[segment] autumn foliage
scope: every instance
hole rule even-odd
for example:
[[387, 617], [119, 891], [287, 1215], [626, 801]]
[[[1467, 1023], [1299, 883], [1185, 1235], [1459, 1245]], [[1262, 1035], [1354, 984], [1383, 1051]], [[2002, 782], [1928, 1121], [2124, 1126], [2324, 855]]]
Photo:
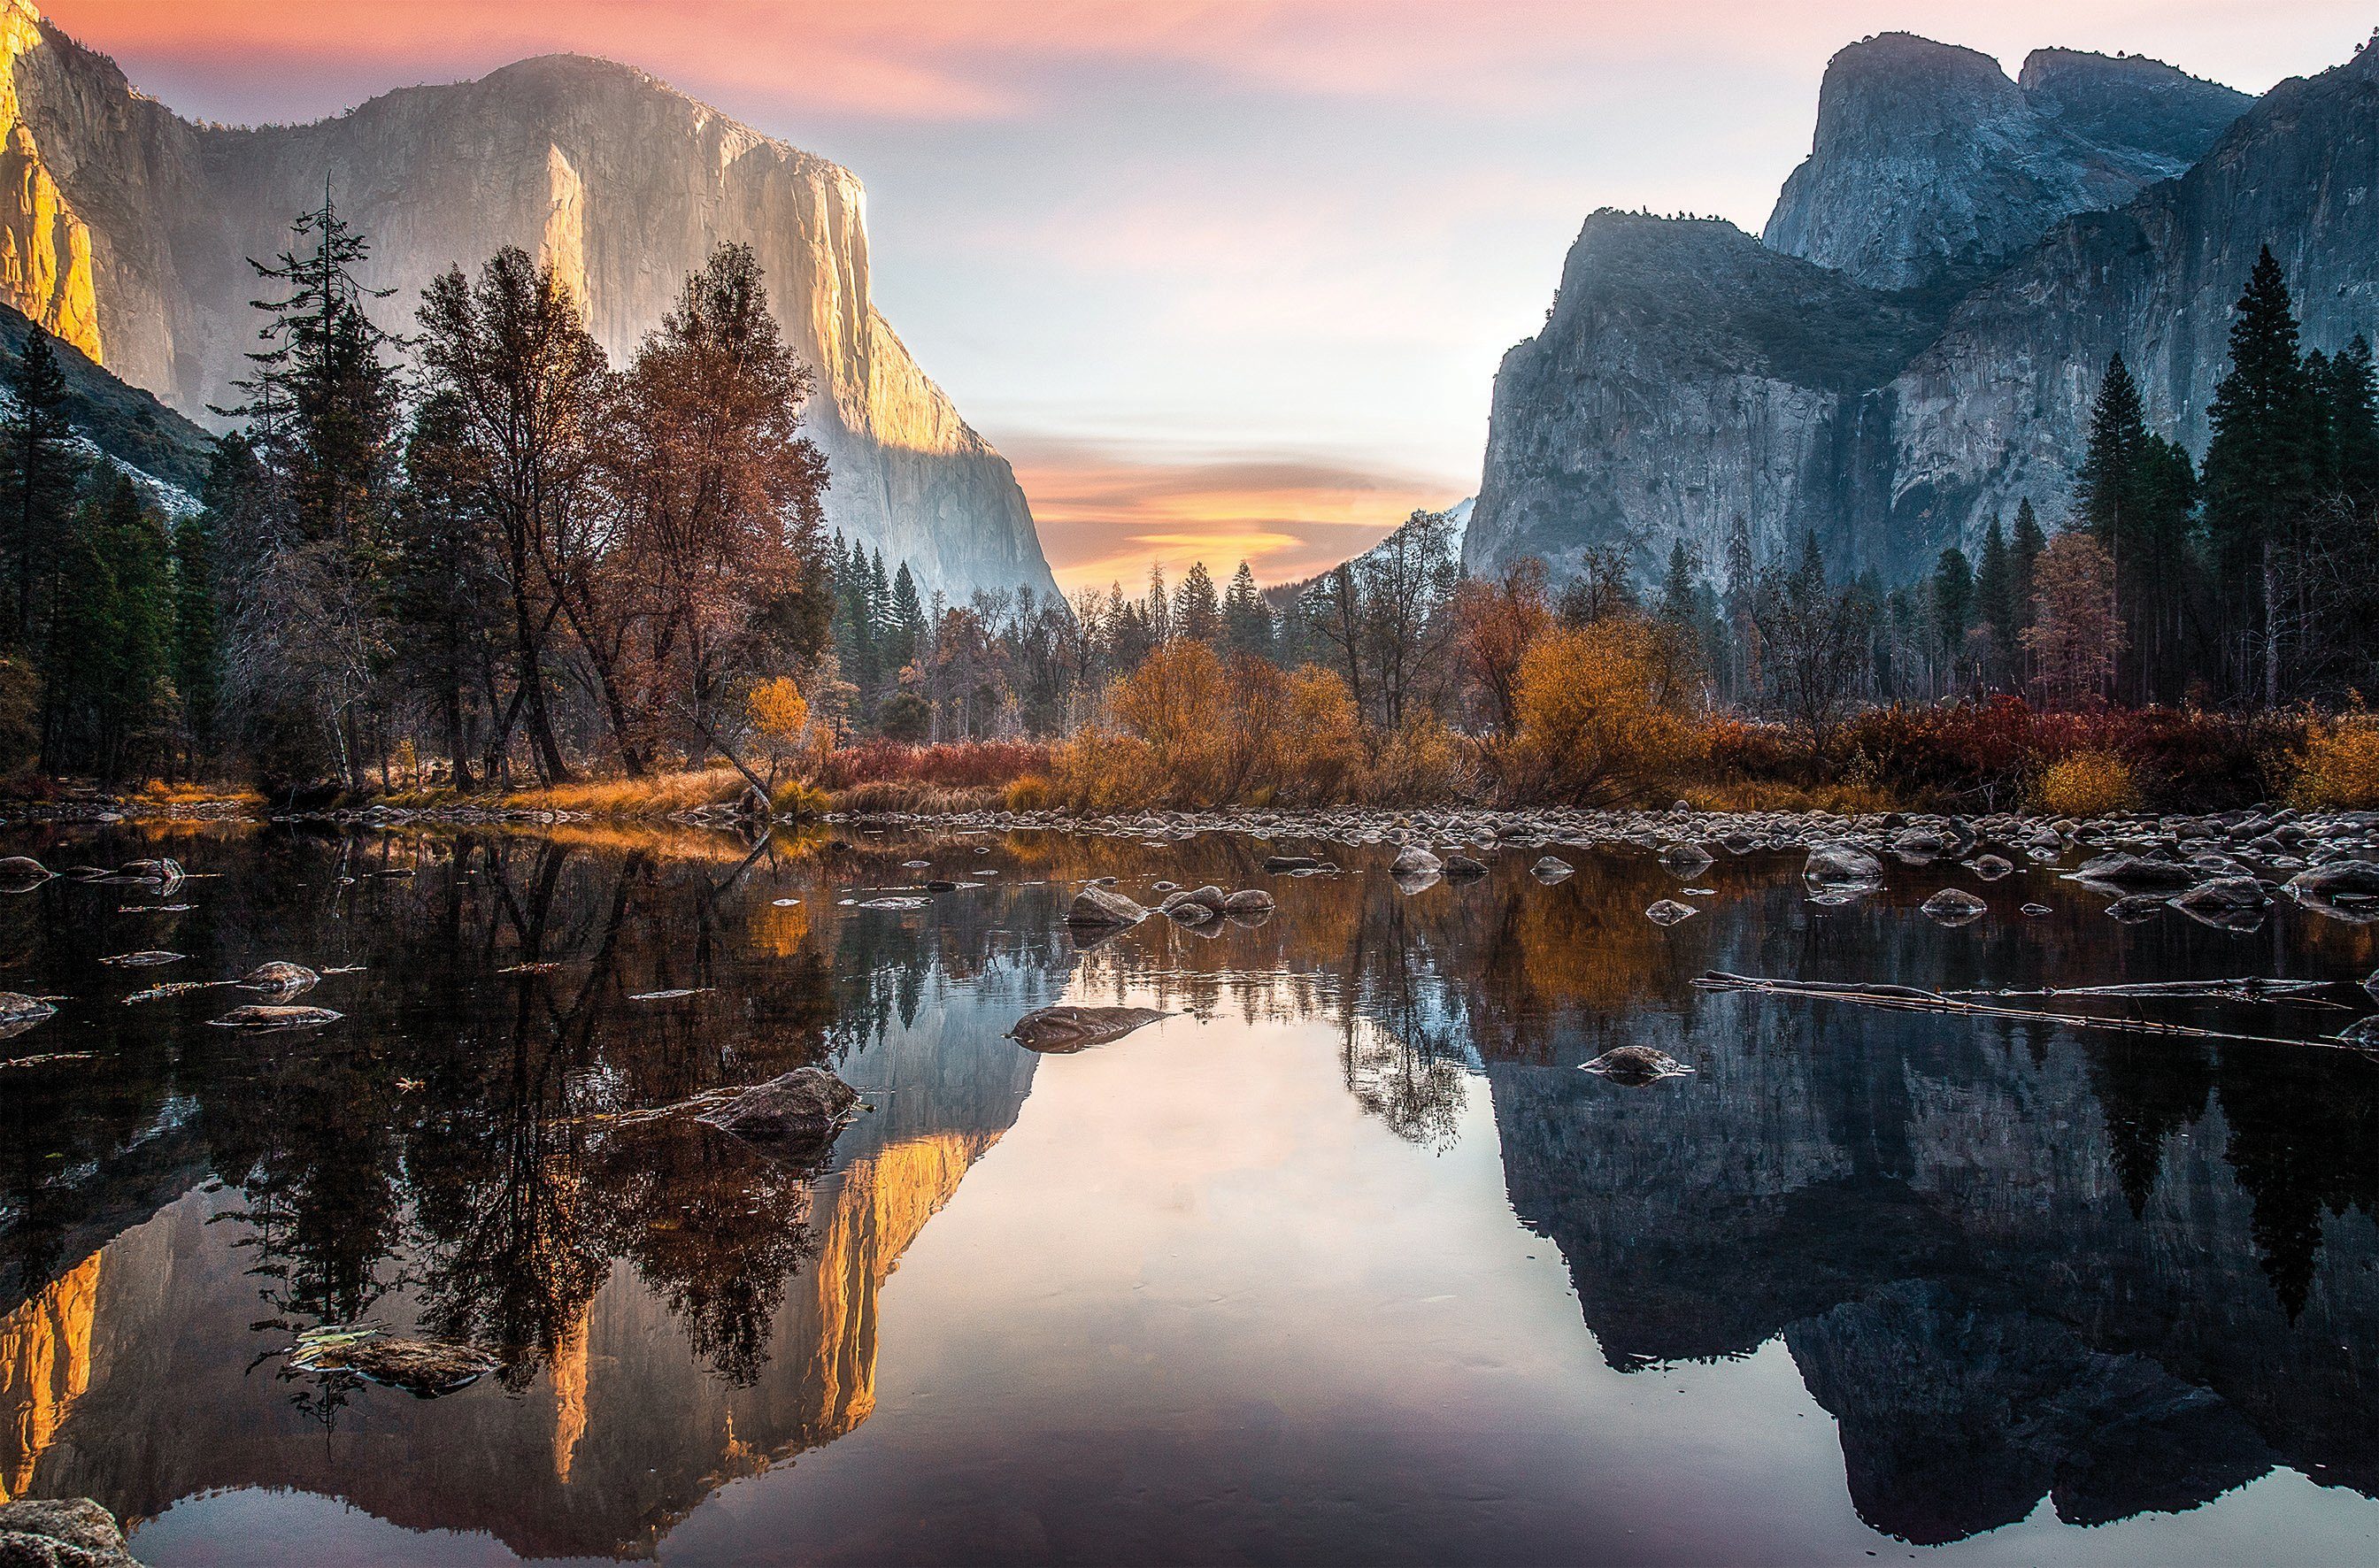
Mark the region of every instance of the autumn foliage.
[[1707, 748], [1707, 732], [1697, 718], [1697, 693], [1684, 651], [1668, 629], [1647, 618], [1626, 615], [1548, 632], [1530, 645], [1517, 670], [1514, 700], [1516, 732], [1503, 758], [1506, 787], [1521, 796], [1593, 805], [1645, 803], [1679, 780]]

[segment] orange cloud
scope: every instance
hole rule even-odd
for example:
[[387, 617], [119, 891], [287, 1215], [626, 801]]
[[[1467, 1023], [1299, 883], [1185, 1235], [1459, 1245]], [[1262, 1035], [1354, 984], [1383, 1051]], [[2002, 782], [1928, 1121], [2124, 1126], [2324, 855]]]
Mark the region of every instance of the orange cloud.
[[1173, 580], [1200, 560], [1220, 579], [1244, 560], [1266, 585], [1302, 579], [1366, 549], [1417, 509], [1443, 507], [1458, 498], [1424, 476], [1360, 468], [1325, 460], [1262, 453], [1153, 453], [1094, 442], [1010, 438], [1004, 445], [1033, 507], [1043, 543], [1062, 588], [1141, 585], [1153, 566]]

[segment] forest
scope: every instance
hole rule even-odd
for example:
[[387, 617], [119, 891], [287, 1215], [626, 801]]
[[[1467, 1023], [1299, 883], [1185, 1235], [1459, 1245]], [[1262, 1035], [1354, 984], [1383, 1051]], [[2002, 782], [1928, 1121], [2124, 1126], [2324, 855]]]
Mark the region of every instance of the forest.
[[606, 800], [757, 793], [779, 808], [1068, 807], [1469, 800], [1860, 805], [1957, 799], [2075, 811], [2298, 796], [2334, 804], [2379, 804], [2379, 734], [2361, 708], [2379, 660], [2379, 408], [2369, 342], [2305, 352], [2281, 268], [2266, 250], [2243, 285], [2201, 457], [2156, 434], [2122, 358], [2105, 366], [2069, 507], [2048, 518], [2029, 499], [1913, 584], [1842, 573], [1810, 537], [1762, 557], [1753, 519], [1734, 518], [1720, 561], [1674, 548], [1655, 573], [1620, 548], [1588, 548], [1565, 582], [1531, 559], [1490, 578], [1465, 574], [1448, 516], [1418, 512], [1376, 548], [1309, 583], [1262, 589], [1245, 561], [1221, 587], [1207, 566], [1058, 600], [1017, 588], [951, 602], [900, 562], [824, 527], [828, 465], [801, 430], [812, 375], [785, 344], [750, 250], [720, 246], [623, 366], [610, 365], [562, 279], [516, 247], [433, 282], [401, 335], [375, 325], [368, 245], [326, 198], [258, 273], [259, 342], [194, 507], [91, 455], [71, 424], [56, 354], [35, 331], [12, 366], [0, 455], [0, 762], [12, 793], [40, 796], [65, 779], [240, 781], [277, 795], [443, 799], [618, 784]]

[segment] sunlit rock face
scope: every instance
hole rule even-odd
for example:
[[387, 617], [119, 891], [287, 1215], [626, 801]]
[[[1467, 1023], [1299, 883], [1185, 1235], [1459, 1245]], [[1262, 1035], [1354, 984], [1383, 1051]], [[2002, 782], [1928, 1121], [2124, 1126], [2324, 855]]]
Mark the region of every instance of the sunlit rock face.
[[1682, 540], [1715, 578], [1738, 517], [1765, 558], [1814, 533], [1835, 569], [1907, 580], [1951, 544], [1974, 551], [1990, 521], [2029, 498], [2051, 525], [2065, 515], [2095, 389], [2112, 353], [2125, 354], [2156, 428], [2201, 453], [2234, 301], [2264, 242], [2287, 267], [2312, 347], [2337, 349], [2379, 317], [2379, 49], [2313, 78], [2284, 83], [2233, 119], [2235, 96], [2147, 61], [2043, 51], [2012, 84], [1979, 55], [1900, 37], [1846, 51], [1829, 76], [1816, 152], [1788, 185], [1762, 244], [1723, 223], [1599, 213], [1584, 225], [1544, 331], [1508, 352], [1498, 377], [1481, 490], [1464, 560], [1476, 572], [1539, 554], [1562, 573], [1588, 547], [1619, 546], [1648, 580]]
[[36, 1468], [77, 1399], [88, 1390], [92, 1373], [91, 1337], [103, 1255], [95, 1251], [0, 1321], [0, 1503], [27, 1493]]
[[2184, 172], [2251, 103], [2246, 96], [2145, 59], [2119, 59], [2063, 50], [2037, 52], [2012, 82], [1988, 55], [1902, 33], [1886, 33], [1843, 50], [1830, 63], [1821, 90], [1813, 152], [1789, 177], [1763, 234], [1769, 247], [1835, 269], [1873, 288], [1903, 289], [1929, 283], [1955, 267], [1992, 266], [2025, 249], [2064, 217], [2121, 205], [2148, 184]]
[[40, 21], [23, 0], [7, 0], [6, 177], [18, 199], [0, 207], [0, 283], [10, 301], [194, 418], [233, 403], [255, 327], [250, 259], [285, 248], [290, 219], [320, 202], [325, 186], [374, 246], [366, 281], [396, 291], [378, 308], [388, 326], [406, 329], [422, 286], [451, 265], [472, 269], [506, 243], [550, 259], [581, 297], [593, 331], [617, 362], [659, 322], [683, 279], [721, 241], [754, 247], [791, 344], [816, 375], [807, 427], [833, 465], [827, 518], [950, 593], [1022, 585], [1055, 592], [1024, 500], [1005, 460], [974, 432], [913, 360], [872, 302], [863, 187], [849, 171], [759, 134], [626, 66], [570, 55], [526, 60], [476, 82], [400, 90], [319, 125], [244, 129], [193, 126], [133, 90], [114, 65]]

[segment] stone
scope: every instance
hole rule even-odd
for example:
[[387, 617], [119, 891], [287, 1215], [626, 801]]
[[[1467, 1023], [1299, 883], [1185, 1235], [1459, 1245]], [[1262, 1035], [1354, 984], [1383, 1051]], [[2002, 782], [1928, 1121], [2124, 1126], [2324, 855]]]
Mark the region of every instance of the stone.
[[1171, 1015], [1160, 1010], [1136, 1007], [1056, 1005], [1027, 1013], [1011, 1030], [1008, 1036], [1025, 1048], [1043, 1054], [1069, 1054], [1116, 1040]]
[[57, 1500], [23, 1499], [0, 1505], [0, 1568], [141, 1568], [130, 1552], [115, 1516], [92, 1499], [81, 1497]]
[[1262, 868], [1270, 873], [1286, 873], [1316, 869], [1320, 863], [1315, 857], [1297, 854], [1275, 854], [1266, 857]]
[[1835, 888], [1880, 886], [1885, 872], [1878, 859], [1855, 846], [1840, 842], [1819, 842], [1810, 847], [1803, 872], [1804, 881], [1813, 888]]
[[241, 988], [275, 995], [284, 998], [302, 994], [320, 983], [320, 975], [305, 966], [276, 960], [256, 967], [235, 983]]
[[1267, 891], [1260, 888], [1250, 888], [1233, 892], [1225, 899], [1224, 908], [1226, 914], [1244, 917], [1269, 913], [1276, 908], [1274, 898]]
[[1668, 845], [1660, 851], [1659, 859], [1663, 867], [1674, 875], [1687, 878], [1697, 875], [1712, 863], [1712, 857], [1700, 844], [1690, 842], [1676, 842]]
[[1672, 926], [1692, 918], [1699, 912], [1697, 909], [1675, 900], [1662, 899], [1646, 909], [1646, 917], [1657, 924], [1663, 926]]
[[27, 1023], [38, 1021], [55, 1014], [55, 1005], [46, 998], [11, 991], [0, 991], [0, 1023]]
[[12, 891], [29, 890], [50, 878], [53, 874], [36, 859], [21, 856], [0, 857], [0, 890]]
[[1416, 876], [1442, 874], [1445, 863], [1431, 851], [1416, 847], [1408, 847], [1398, 854], [1390, 867], [1391, 874], [1397, 876]]
[[2125, 923], [2140, 923], [2156, 918], [2170, 908], [2170, 902], [2167, 898], [2154, 894], [2131, 894], [2119, 899], [2107, 906], [2105, 911], [2108, 916]]
[[2131, 891], [2176, 891], [2189, 887], [2198, 880], [2197, 873], [2190, 865], [2175, 861], [2145, 858], [2126, 853], [2116, 853], [2093, 858], [2067, 875], [2067, 879]]
[[1073, 926], [1093, 927], [1121, 927], [1136, 924], [1148, 917], [1150, 911], [1134, 900], [1107, 887], [1092, 885], [1079, 890], [1069, 911], [1067, 923]]
[[1598, 1074], [1623, 1084], [1640, 1086], [1664, 1079], [1688, 1075], [1695, 1071], [1662, 1051], [1648, 1046], [1631, 1044], [1614, 1047], [1582, 1066], [1581, 1070]]
[[1962, 925], [1975, 921], [1987, 911], [1987, 904], [1978, 897], [1959, 888], [1944, 888], [1930, 896], [1920, 907], [1921, 912], [1938, 923], [1947, 925]]
[[1463, 853], [1449, 853], [1443, 861], [1443, 873], [1448, 878], [1462, 879], [1472, 879], [1489, 875], [1489, 866], [1475, 858]]
[[1996, 881], [2012, 874], [2015, 868], [2011, 862], [1998, 854], [1986, 854], [1974, 859], [1971, 868], [1976, 876], [1987, 881]]
[[251, 1004], [235, 1007], [229, 1013], [210, 1021], [219, 1027], [260, 1031], [320, 1027], [341, 1020], [344, 1015], [334, 1010], [314, 1007]]
[[286, 1357], [291, 1369], [316, 1373], [348, 1373], [428, 1399], [457, 1392], [501, 1368], [503, 1362], [492, 1351], [472, 1345], [422, 1336], [390, 1334], [366, 1329], [330, 1328], [304, 1333]]
[[786, 1156], [803, 1160], [822, 1156], [857, 1109], [858, 1092], [828, 1068], [813, 1066], [798, 1068], [745, 1090], [694, 1118], [698, 1122]]
[[1558, 882], [1574, 874], [1575, 868], [1568, 862], [1556, 857], [1546, 856], [1540, 859], [1531, 868], [1531, 874], [1540, 881], [1549, 884]]

